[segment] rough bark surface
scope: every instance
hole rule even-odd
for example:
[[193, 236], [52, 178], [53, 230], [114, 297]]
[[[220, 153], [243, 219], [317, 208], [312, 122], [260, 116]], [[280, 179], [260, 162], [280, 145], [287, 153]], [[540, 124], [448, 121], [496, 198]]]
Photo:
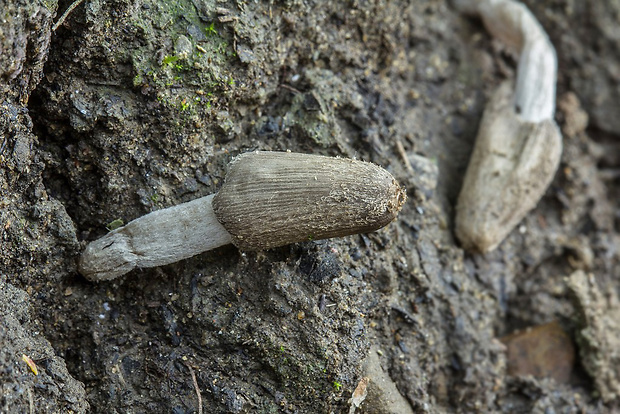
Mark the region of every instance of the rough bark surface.
[[[491, 39], [480, 22], [458, 15], [447, 1], [225, 1], [85, 0], [52, 35], [50, 26], [71, 3], [6, 1], [0, 2], [0, 249], [0, 411], [13, 412], [146, 412], [197, 412], [196, 385], [201, 392], [204, 413], [285, 412], [313, 413], [350, 412], [349, 400], [359, 384], [368, 384], [367, 398], [355, 412], [548, 412], [613, 412], [618, 409], [617, 387], [576, 369], [569, 383], [507, 376], [504, 348], [496, 339], [517, 329], [558, 320], [573, 337], [587, 328], [571, 319], [579, 305], [570, 302], [565, 278], [577, 269], [588, 269], [601, 291], [617, 290], [620, 275], [617, 216], [620, 120], [618, 2], [584, 1], [526, 2], [548, 33], [559, 55], [557, 120], [565, 139], [560, 169], [542, 201], [491, 255], [466, 255], [453, 238], [454, 207], [487, 96], [505, 79], [515, 79], [516, 58]], [[256, 253], [242, 253], [230, 246], [159, 268], [134, 271], [121, 279], [93, 285], [77, 274], [75, 259], [86, 243], [103, 235], [113, 220], [129, 221], [151, 211], [213, 193], [221, 186], [226, 164], [239, 153], [255, 149], [303, 152], [363, 159], [383, 166], [408, 188], [409, 199], [396, 222], [376, 233], [298, 244]], [[436, 160], [439, 178], [422, 162], [414, 153]], [[21, 356], [30, 356], [39, 368], [36, 377]], [[596, 366], [596, 355], [580, 355]], [[596, 319], [605, 303], [589, 314]], [[591, 327], [608, 326], [588, 319]], [[618, 338], [618, 332], [596, 332]]]

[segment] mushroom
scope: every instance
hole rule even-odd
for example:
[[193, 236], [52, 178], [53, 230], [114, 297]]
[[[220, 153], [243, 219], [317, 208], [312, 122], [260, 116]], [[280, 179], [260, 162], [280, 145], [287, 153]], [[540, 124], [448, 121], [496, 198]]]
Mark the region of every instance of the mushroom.
[[406, 194], [389, 172], [371, 163], [348, 159], [284, 152], [257, 152], [241, 154], [231, 161], [223, 186], [218, 193], [147, 214], [89, 244], [79, 259], [78, 270], [88, 279], [94, 281], [109, 280], [120, 276], [137, 267], [154, 267], [172, 263], [230, 243], [244, 250], [261, 250], [293, 243], [370, 232], [385, 226], [395, 219], [406, 199]]
[[465, 13], [479, 15], [487, 29], [497, 38], [520, 51], [515, 92], [509, 82], [504, 82], [497, 89], [487, 104], [457, 204], [456, 219], [456, 234], [465, 249], [482, 252], [486, 252], [496, 248], [529, 211], [534, 208], [550, 184], [559, 165], [562, 149], [562, 135], [554, 120], [557, 63], [555, 51], [545, 32], [530, 11], [522, 3], [512, 0], [456, 0], [455, 5]]

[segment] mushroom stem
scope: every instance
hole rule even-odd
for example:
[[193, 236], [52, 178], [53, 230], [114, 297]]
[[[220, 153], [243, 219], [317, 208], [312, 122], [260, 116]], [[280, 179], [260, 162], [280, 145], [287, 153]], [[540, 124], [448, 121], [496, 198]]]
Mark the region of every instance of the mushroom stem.
[[479, 15], [488, 31], [496, 38], [508, 46], [516, 49], [520, 54], [519, 59], [515, 92], [515, 110], [525, 122], [540, 122], [546, 119], [552, 119], [555, 111], [555, 101], [557, 62], [555, 50], [543, 28], [528, 8], [522, 3], [512, 0], [456, 0], [455, 4], [463, 13], [475, 15]]
[[101, 238], [90, 243], [80, 257], [78, 267], [81, 274], [92, 281], [111, 280], [126, 273], [137, 267], [144, 268], [160, 266], [176, 262], [206, 251], [231, 243], [233, 238], [218, 221], [212, 207], [212, 201], [215, 195], [213, 194], [189, 202], [153, 212], [132, 221], [126, 225], [111, 232]]

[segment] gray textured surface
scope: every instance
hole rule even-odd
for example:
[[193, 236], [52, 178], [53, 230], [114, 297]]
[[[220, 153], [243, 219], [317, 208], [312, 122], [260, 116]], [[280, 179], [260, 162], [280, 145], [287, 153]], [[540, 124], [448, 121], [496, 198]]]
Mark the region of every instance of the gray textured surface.
[[388, 171], [374, 164], [357, 160], [296, 153], [259, 151], [246, 153], [235, 158], [229, 166], [224, 184], [213, 200], [213, 208], [219, 221], [233, 236], [235, 245], [243, 250], [262, 250], [294, 243], [373, 232], [395, 220], [406, 199], [406, 193]]
[[[588, 385], [590, 379], [578, 370], [571, 385], [506, 377], [497, 336], [559, 317], [568, 327], [574, 310], [563, 279], [581, 266], [598, 275], [602, 291], [617, 288], [620, 271], [616, 213], [619, 188], [613, 174], [620, 164], [614, 117], [614, 72], [618, 58], [613, 17], [617, 2], [527, 2], [559, 51], [558, 120], [566, 139], [561, 167], [545, 197], [496, 251], [484, 256], [465, 254], [452, 238], [453, 209], [487, 95], [505, 78], [514, 76], [515, 58], [492, 42], [478, 21], [463, 18], [444, 1], [394, 2], [307, 2], [292, 0], [273, 3], [113, 1], [85, 1], [54, 34], [44, 74], [43, 62], [52, 14], [14, 13], [2, 23], [2, 102], [0, 106], [0, 258], [6, 281], [24, 293], [37, 328], [20, 321], [24, 339], [34, 330], [44, 335], [71, 376], [82, 383], [93, 412], [195, 412], [198, 403], [187, 364], [193, 367], [206, 412], [348, 412], [348, 400], [362, 377], [369, 347], [381, 349], [380, 364], [415, 412], [523, 411], [614, 412], [616, 402], [604, 407]], [[372, 236], [299, 244], [258, 254], [224, 247], [174, 265], [133, 272], [121, 280], [91, 285], [77, 274], [75, 260], [84, 244], [106, 233], [106, 225], [119, 218], [127, 222], [146, 213], [215, 192], [221, 185], [227, 162], [238, 153], [253, 149], [285, 150], [357, 157], [386, 167], [400, 183], [414, 182], [395, 145], [400, 140], [406, 156], [415, 152], [434, 160], [440, 171], [435, 192], [408, 187], [410, 198], [397, 222]], [[72, 407], [84, 411], [79, 384], [72, 389], [68, 375], [52, 378], [61, 393], [52, 395], [35, 387], [34, 397], [41, 407]], [[2, 372], [18, 364], [4, 383], [34, 382], [16, 347], [2, 361]], [[181, 34], [200, 52], [186, 61], [173, 58], [179, 49]], [[32, 48], [16, 46], [8, 59], [3, 48], [22, 44], [7, 37], [9, 23]], [[17, 408], [28, 411], [27, 394], [11, 391]], [[3, 11], [32, 5], [4, 2]], [[23, 314], [27, 303], [21, 302], [10, 314]], [[12, 78], [23, 51], [23, 70]], [[592, 119], [589, 130], [584, 112]]]

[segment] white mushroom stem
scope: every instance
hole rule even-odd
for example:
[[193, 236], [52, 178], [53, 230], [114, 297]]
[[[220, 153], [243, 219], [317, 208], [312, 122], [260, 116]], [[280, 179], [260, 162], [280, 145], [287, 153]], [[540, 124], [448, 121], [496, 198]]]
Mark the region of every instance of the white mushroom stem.
[[141, 217], [89, 244], [81, 256], [79, 263], [80, 272], [90, 280], [109, 280], [125, 274], [137, 267], [144, 268], [166, 265], [233, 242], [232, 237], [218, 221], [212, 207], [213, 194], [186, 203], [153, 212]]
[[490, 33], [508, 45], [516, 48], [520, 53], [515, 92], [512, 92], [510, 84], [502, 84], [493, 95], [486, 107], [457, 205], [456, 224], [456, 234], [465, 249], [483, 252], [493, 250], [538, 202], [551, 182], [559, 164], [562, 148], [561, 134], [554, 120], [557, 63], [555, 51], [544, 30], [529, 10], [522, 3], [512, 0], [455, 0], [456, 6], [464, 13], [479, 15]]
[[512, 0], [456, 0], [455, 5], [464, 13], [475, 15], [479, 15], [488, 31], [496, 38], [508, 46], [516, 49], [520, 54], [518, 67], [515, 94], [515, 110], [524, 121], [533, 122], [540, 122], [546, 119], [552, 119], [555, 111], [555, 101], [557, 62], [555, 50], [543, 28], [528, 8], [520, 2]]

